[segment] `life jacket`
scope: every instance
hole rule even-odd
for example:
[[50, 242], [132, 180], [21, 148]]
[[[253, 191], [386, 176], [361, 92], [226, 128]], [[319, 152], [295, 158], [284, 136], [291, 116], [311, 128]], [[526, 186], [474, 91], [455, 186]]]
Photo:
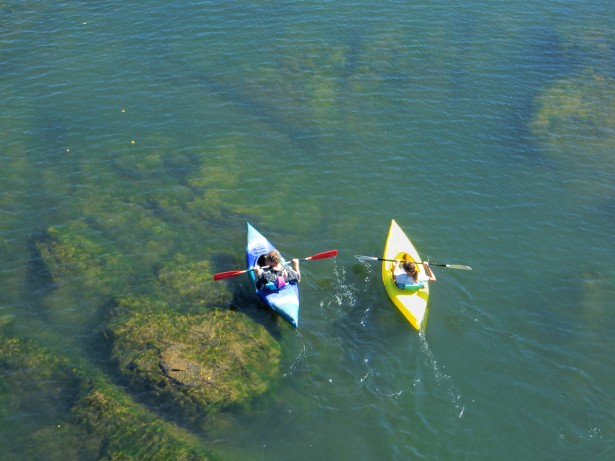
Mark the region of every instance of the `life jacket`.
[[263, 287], [265, 288], [272, 291], [281, 289], [286, 285], [286, 281], [285, 281], [283, 276], [279, 275], [278, 276], [275, 282], [269, 282]]
[[285, 287], [287, 283], [285, 279], [287, 275], [285, 270], [278, 271], [270, 270], [266, 273], [266, 278], [270, 280], [262, 286], [261, 289], [266, 290], [274, 291], [279, 290]]

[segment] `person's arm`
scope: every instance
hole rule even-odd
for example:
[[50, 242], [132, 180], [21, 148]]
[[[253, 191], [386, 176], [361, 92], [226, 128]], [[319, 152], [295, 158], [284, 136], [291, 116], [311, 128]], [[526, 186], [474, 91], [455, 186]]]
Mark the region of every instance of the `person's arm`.
[[254, 268], [255, 282], [256, 287], [258, 290], [263, 289], [265, 283], [263, 277], [262, 278], [264, 271], [258, 264], [255, 264]]
[[297, 282], [300, 282], [301, 276], [300, 270], [299, 267], [299, 259], [292, 259], [291, 263], [292, 261], [293, 268], [297, 274]]
[[395, 283], [397, 283], [397, 281], [395, 273], [397, 270], [401, 261], [399, 260], [395, 260], [395, 261], [391, 267], [391, 271], [392, 277]]
[[436, 277], [429, 266], [428, 262], [426, 261], [422, 263], [424, 264], [423, 265], [427, 274], [429, 277], [429, 281], [436, 281]]
[[271, 266], [260, 266], [257, 262], [254, 266], [254, 272], [256, 280], [257, 280], [262, 277], [265, 273], [267, 271], [271, 269]]

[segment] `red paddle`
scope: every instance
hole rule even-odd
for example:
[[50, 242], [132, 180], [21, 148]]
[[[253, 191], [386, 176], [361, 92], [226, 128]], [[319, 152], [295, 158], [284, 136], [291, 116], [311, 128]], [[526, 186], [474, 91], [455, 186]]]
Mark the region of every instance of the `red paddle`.
[[[233, 277], [254, 270], [253, 268], [243, 270], [237, 270], [229, 271], [218, 273], [213, 276], [213, 280], [216, 281], [225, 279]], [[299, 260], [301, 261], [316, 260], [320, 259], [324, 259], [334, 257], [338, 254], [338, 250], [331, 250], [322, 252]]]

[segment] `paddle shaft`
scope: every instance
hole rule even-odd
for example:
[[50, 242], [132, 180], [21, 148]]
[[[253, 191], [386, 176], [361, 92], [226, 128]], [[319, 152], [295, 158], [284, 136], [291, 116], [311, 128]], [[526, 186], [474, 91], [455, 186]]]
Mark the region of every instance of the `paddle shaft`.
[[[221, 280], [237, 276], [254, 270], [254, 268], [249, 268], [251, 269], [228, 271], [220, 273], [214, 274], [213, 279], [215, 281]], [[328, 251], [322, 252], [308, 257], [299, 259], [299, 261], [303, 261], [323, 259], [328, 258], [334, 257], [338, 254], [338, 250], [330, 250]], [[291, 261], [285, 261], [285, 264], [290, 264]]]
[[[431, 266], [446, 266], [445, 264], [441, 264], [433, 263], [426, 261], [421, 262], [413, 261], [412, 260], [413, 263], [418, 264], [422, 264], [426, 262]], [[387, 259], [381, 258], [377, 258], [375, 259], [379, 261], [396, 262], [405, 262], [402, 260]]]
[[[454, 269], [471, 270], [469, 266], [453, 264], [444, 264], [428, 262], [429, 261], [419, 262], [414, 261], [415, 264], [422, 264], [425, 262], [430, 266], [445, 267]], [[372, 260], [392, 262], [402, 261], [400, 260], [388, 259], [372, 257], [360, 256], [355, 256], [359, 259], [364, 260]]]

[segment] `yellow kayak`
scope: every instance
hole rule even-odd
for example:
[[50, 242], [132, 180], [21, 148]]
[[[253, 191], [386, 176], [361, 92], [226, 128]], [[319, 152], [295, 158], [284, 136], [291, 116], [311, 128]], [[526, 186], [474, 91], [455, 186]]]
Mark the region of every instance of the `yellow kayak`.
[[[400, 289], [396, 286], [392, 276], [392, 271], [393, 262], [388, 260], [394, 260], [398, 259], [416, 262], [421, 262], [419, 255], [409, 239], [396, 222], [392, 219], [385, 246], [382, 267], [382, 276], [386, 291], [391, 300], [415, 329], [424, 331], [427, 319], [427, 307], [429, 295], [429, 287], [427, 282], [424, 283], [424, 287], [416, 291], [408, 291]], [[417, 268], [421, 274], [425, 274], [425, 270], [422, 264], [417, 264]]]

